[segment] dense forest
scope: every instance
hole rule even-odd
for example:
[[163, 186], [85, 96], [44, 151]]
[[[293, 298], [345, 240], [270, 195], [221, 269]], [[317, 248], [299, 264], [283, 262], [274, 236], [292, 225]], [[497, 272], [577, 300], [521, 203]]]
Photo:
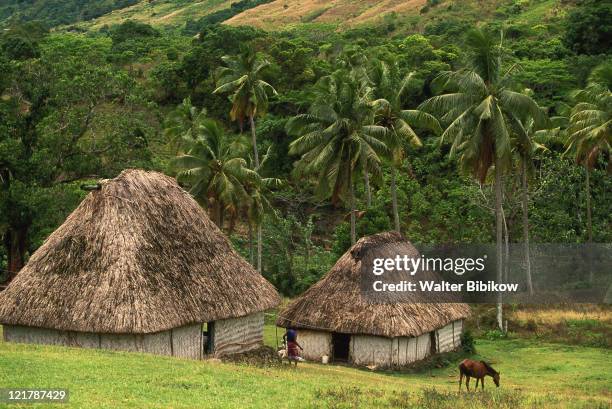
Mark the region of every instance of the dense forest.
[[[67, 25], [131, 5], [130, 1], [85, 2], [46, 2], [9, 1], [0, 6], [0, 157], [0, 282], [18, 272], [29, 256], [84, 198], [83, 183], [111, 177], [130, 167], [158, 170], [177, 177], [252, 263], [285, 295], [297, 295], [318, 279], [358, 236], [395, 229], [416, 243], [500, 242], [500, 237], [514, 243], [533, 242], [579, 243], [612, 241], [610, 171], [612, 62], [611, 57], [612, 1], [581, 0], [556, 2], [532, 0], [500, 1], [486, 22], [461, 12], [461, 2], [429, 1], [413, 16], [392, 15], [377, 22], [339, 30], [330, 24], [307, 23], [273, 31], [222, 24], [225, 20], [262, 2], [245, 0], [177, 27], [158, 27], [134, 19], [93, 29]], [[413, 24], [433, 11], [448, 17]], [[553, 6], [554, 14], [536, 14]]]
[[138, 0], [54, 0], [5, 0], [0, 7], [0, 20], [11, 20], [17, 22], [22, 21], [43, 21], [46, 25], [51, 26], [73, 23], [79, 21], [84, 21], [93, 19], [104, 15], [114, 10], [124, 8], [136, 4]]

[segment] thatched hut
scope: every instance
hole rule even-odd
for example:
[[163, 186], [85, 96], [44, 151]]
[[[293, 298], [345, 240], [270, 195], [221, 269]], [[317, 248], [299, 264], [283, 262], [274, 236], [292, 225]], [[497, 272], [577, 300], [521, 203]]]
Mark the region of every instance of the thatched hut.
[[419, 253], [413, 245], [398, 233], [388, 232], [362, 238], [345, 253], [325, 276], [280, 312], [276, 325], [287, 328], [291, 327], [299, 329], [298, 341], [304, 347], [303, 357], [310, 360], [320, 360], [325, 355], [336, 361], [345, 361], [358, 365], [372, 365], [384, 367], [405, 365], [423, 359], [432, 354], [452, 350], [460, 346], [464, 320], [469, 314], [469, 305], [461, 303], [422, 302], [408, 294], [398, 302], [373, 302], [364, 295], [360, 283], [362, 268], [374, 258], [393, 258], [399, 256], [419, 257]]
[[126, 169], [116, 179], [100, 181], [98, 190], [92, 191], [66, 220], [31, 257], [27, 264], [0, 296], [0, 321], [4, 326], [5, 341], [62, 345], [136, 351], [198, 359], [208, 354], [220, 355], [257, 348], [263, 341], [263, 311], [277, 305], [280, 300], [277, 291], [238, 254], [196, 201], [171, 178], [160, 173]]

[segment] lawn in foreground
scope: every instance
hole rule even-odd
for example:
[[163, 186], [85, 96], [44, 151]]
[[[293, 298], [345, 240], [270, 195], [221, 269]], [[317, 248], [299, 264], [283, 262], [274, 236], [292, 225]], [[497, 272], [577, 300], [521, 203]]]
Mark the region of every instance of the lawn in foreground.
[[69, 388], [71, 404], [60, 407], [122, 408], [126, 407], [169, 408], [209, 407], [214, 408], [255, 407], [267, 408], [288, 407], [296, 408], [309, 407], [398, 407], [465, 408], [489, 406], [502, 407], [549, 407], [608, 408], [612, 401], [612, 359], [608, 349], [537, 343], [528, 339], [491, 341], [478, 339], [477, 346], [480, 356], [492, 361], [502, 375], [502, 387], [496, 390], [489, 378], [486, 387], [491, 393], [477, 395], [457, 394], [457, 374], [456, 365], [421, 373], [383, 373], [333, 365], [303, 364], [296, 369], [285, 366], [262, 368], [208, 361], [199, 362], [152, 355], [58, 347], [0, 343], [0, 387], [28, 387]]

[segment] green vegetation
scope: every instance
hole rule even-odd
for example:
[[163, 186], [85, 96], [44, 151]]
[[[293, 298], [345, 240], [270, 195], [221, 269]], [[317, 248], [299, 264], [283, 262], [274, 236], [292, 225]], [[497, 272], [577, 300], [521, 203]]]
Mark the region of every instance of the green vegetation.
[[[296, 370], [287, 366], [258, 367], [207, 361], [201, 362], [149, 355], [58, 347], [0, 343], [0, 384], [6, 387], [50, 385], [69, 388], [70, 392], [70, 407], [145, 407], [150, 408], [163, 407], [186, 408], [195, 406], [208, 408], [257, 407], [295, 407], [460, 408], [486, 407], [519, 408], [604, 408], [610, 405], [609, 385], [611, 380], [608, 369], [612, 363], [608, 351], [604, 349], [555, 345], [519, 339], [491, 341], [477, 339], [477, 357], [487, 358], [501, 373], [501, 387], [497, 390], [490, 381], [485, 384], [485, 392], [457, 394], [457, 362], [451, 362], [450, 366], [418, 372], [376, 372], [348, 367], [301, 363]], [[266, 325], [266, 332], [273, 334], [274, 328]]]
[[[10, 21], [0, 35], [0, 219], [2, 279], [16, 271], [83, 198], [79, 185], [91, 179], [113, 177], [126, 166], [156, 169], [180, 177], [236, 245], [287, 296], [297, 295], [318, 279], [358, 236], [396, 228], [415, 243], [492, 242], [500, 237], [493, 211], [496, 184], [502, 190], [504, 237], [513, 242], [607, 242], [611, 241], [608, 168], [610, 136], [609, 119], [609, 47], [600, 41], [607, 26], [598, 25], [592, 35], [598, 53], [569, 46], [570, 31], [591, 32], [571, 22], [604, 15], [608, 9], [584, 0], [562, 9], [557, 1], [491, 1], [481, 10], [475, 0], [462, 3], [430, 2], [421, 15], [401, 13], [341, 31], [317, 21], [272, 34], [255, 28], [207, 24], [196, 37], [183, 34], [184, 15], [169, 26], [146, 24], [145, 14], [189, 9], [191, 19], [232, 7], [227, 2], [212, 0], [198, 3], [183, 1], [147, 1], [106, 15], [76, 33], [57, 26], [49, 32], [41, 23]], [[466, 98], [460, 101], [465, 113], [436, 104], [458, 89]], [[534, 290], [540, 285], [536, 271], [532, 272]], [[486, 83], [481, 93], [475, 73]], [[179, 163], [191, 155], [199, 163]], [[478, 18], [487, 22], [473, 32]]]
[[0, 27], [5, 20], [22, 21], [31, 21], [35, 20], [44, 21], [47, 25], [52, 26], [74, 23], [80, 21], [87, 21], [104, 15], [114, 10], [121, 9], [135, 4], [140, 0], [50, 0], [5, 0], [0, 7]]
[[586, 305], [579, 305], [564, 309], [549, 309], [529, 308], [512, 311], [508, 315], [510, 322], [510, 330], [517, 336], [576, 345], [612, 348], [612, 318], [610, 309], [606, 306], [597, 307]]
[[568, 28], [564, 38], [568, 47], [580, 54], [600, 54], [602, 50], [609, 49], [611, 45], [612, 23], [609, 18], [612, 8], [612, 4], [606, 1], [582, 0], [579, 7], [573, 10], [568, 17]]
[[370, 197], [369, 173], [380, 173], [381, 160], [379, 155], [387, 149], [382, 139], [386, 128], [374, 124], [373, 113], [369, 97], [371, 91], [356, 70], [350, 72], [338, 70], [331, 75], [322, 79], [315, 90], [316, 96], [308, 112], [294, 117], [287, 123], [288, 134], [298, 136], [290, 145], [289, 154], [302, 156], [296, 164], [296, 170], [300, 176], [314, 176], [317, 184], [317, 193], [323, 197], [330, 197], [333, 205], [341, 200], [346, 203], [350, 213], [351, 233], [351, 244], [356, 243], [356, 229], [355, 182], [358, 172], [363, 174], [366, 192]]
[[[0, 283], [10, 279], [85, 196], [81, 184], [114, 176], [129, 166], [162, 171], [178, 178], [243, 254], [286, 296], [298, 295], [318, 280], [358, 237], [395, 228], [416, 243], [442, 243], [523, 242], [579, 243], [612, 241], [610, 192], [611, 98], [610, 3], [591, 0], [410, 1], [391, 11], [383, 5], [365, 6], [341, 0], [322, 8], [320, 2], [249, 0], [53, 1], [7, 0], [0, 5]], [[497, 329], [502, 318], [492, 306], [478, 306], [469, 325], [474, 337], [465, 334], [464, 343], [502, 372], [502, 389], [458, 396], [455, 356], [445, 357], [419, 372], [374, 372], [341, 366], [255, 367], [210, 361], [195, 362], [134, 354], [0, 343], [0, 386], [67, 386], [74, 407], [233, 407], [246, 404], [262, 407], [524, 407], [601, 408], [610, 406], [610, 310], [544, 312], [508, 306], [509, 334]], [[277, 345], [273, 316], [267, 316], [264, 337], [267, 345]], [[535, 293], [543, 285], [537, 271], [526, 269]]]
[[255, 7], [259, 5], [268, 3], [273, 0], [239, 0], [239, 1], [231, 3], [229, 8], [222, 9], [211, 13], [197, 20], [187, 20], [185, 27], [185, 33], [190, 34], [195, 34], [204, 30], [208, 26], [218, 24], [229, 19], [234, 16], [239, 14], [244, 11]]

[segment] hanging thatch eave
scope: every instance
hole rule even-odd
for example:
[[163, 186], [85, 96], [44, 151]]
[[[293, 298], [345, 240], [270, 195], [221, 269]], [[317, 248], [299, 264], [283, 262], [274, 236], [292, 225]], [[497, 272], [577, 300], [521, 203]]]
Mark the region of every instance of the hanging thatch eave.
[[102, 181], [100, 190], [91, 192], [67, 219], [31, 257], [28, 263], [0, 296], [0, 323], [72, 331], [103, 333], [153, 333], [189, 324], [243, 316], [278, 306], [279, 297], [274, 287], [258, 273], [232, 248], [229, 242], [190, 195], [178, 186], [175, 180], [160, 173], [137, 170], [126, 170], [115, 179]]
[[360, 289], [360, 278], [362, 263], [369, 262], [372, 257], [393, 257], [406, 254], [412, 257], [419, 255], [417, 251], [400, 233], [388, 232], [362, 238], [342, 256], [327, 274], [298, 298], [289, 304], [279, 315], [277, 326], [354, 334], [363, 334], [387, 337], [415, 337], [442, 327], [454, 321], [466, 318], [469, 314], [469, 306], [463, 303], [419, 302], [417, 295], [412, 303], [408, 295], [404, 297], [405, 302], [372, 303], [365, 299]]

